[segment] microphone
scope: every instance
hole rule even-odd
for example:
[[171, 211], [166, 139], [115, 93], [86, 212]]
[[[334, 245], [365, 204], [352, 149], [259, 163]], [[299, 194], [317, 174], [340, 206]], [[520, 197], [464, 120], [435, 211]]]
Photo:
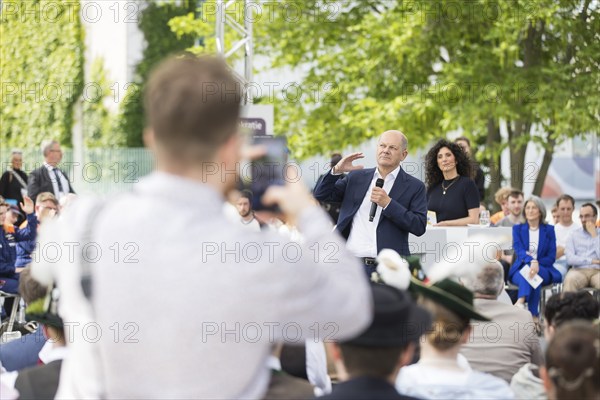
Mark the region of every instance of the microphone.
[[[372, 203], [369, 216], [369, 222], [372, 222], [374, 219], [376, 212], [377, 207], [377, 203], [373, 202]], [[375, 186], [381, 188], [383, 187], [384, 181], [384, 180], [380, 178], [376, 180], [376, 182]]]

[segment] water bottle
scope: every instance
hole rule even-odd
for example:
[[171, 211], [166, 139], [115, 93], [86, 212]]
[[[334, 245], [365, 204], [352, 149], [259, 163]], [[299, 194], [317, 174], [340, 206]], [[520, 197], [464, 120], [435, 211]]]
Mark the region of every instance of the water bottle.
[[481, 210], [483, 211], [480, 211], [480, 216], [479, 220], [480, 226], [485, 227], [483, 226], [488, 227], [490, 224], [490, 215], [489, 211], [485, 210]]

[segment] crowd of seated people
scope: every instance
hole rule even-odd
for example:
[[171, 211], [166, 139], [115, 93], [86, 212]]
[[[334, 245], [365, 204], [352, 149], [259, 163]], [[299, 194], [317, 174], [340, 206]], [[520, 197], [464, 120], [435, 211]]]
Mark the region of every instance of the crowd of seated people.
[[[459, 274], [436, 281], [414, 278], [407, 262], [396, 253], [392, 264], [353, 254], [301, 181], [269, 189], [263, 201], [280, 209], [277, 215], [253, 213], [252, 194], [239, 192], [227, 207], [224, 200], [236, 187], [235, 177], [206, 174], [205, 168], [221, 165], [229, 172], [240, 162], [242, 137], [238, 132], [240, 93], [234, 91], [236, 80], [221, 59], [186, 56], [167, 60], [152, 74], [145, 95], [149, 126], [145, 140], [157, 159], [157, 170], [138, 182], [132, 192], [108, 201], [81, 197], [66, 209], [61, 205], [73, 188], [58, 167], [62, 154], [58, 143], [51, 141], [42, 146], [45, 164], [25, 178], [18, 171], [7, 175], [14, 197], [18, 188], [22, 197], [18, 210], [27, 221], [20, 223], [16, 214], [5, 224], [10, 205], [0, 200], [0, 290], [21, 296], [26, 306], [25, 319], [36, 323], [33, 333], [23, 331], [21, 339], [0, 344], [0, 391], [3, 398], [232, 398], [424, 399], [599, 398], [598, 303], [587, 289], [596, 287], [598, 265], [596, 220], [598, 213], [591, 203], [581, 206], [581, 225], [571, 228], [562, 246], [554, 226], [546, 223], [546, 208], [538, 196], [525, 199], [522, 192], [506, 187], [497, 197], [502, 209], [492, 223], [512, 229], [514, 254], [507, 274], [499, 260], [475, 260]], [[415, 186], [422, 195], [417, 221], [428, 209], [436, 213], [438, 226], [465, 226], [479, 222], [481, 170], [461, 144], [441, 138], [426, 155], [426, 183]], [[399, 131], [386, 131], [380, 141], [382, 159], [405, 159], [408, 139]], [[372, 192], [381, 202], [378, 217], [391, 219], [407, 211], [399, 202], [393, 203], [380, 190]], [[321, 180], [341, 187], [358, 174], [337, 167], [348, 158], [342, 157]], [[562, 282], [565, 275], [565, 291], [550, 298], [543, 310], [539, 300], [544, 286]], [[98, 263], [87, 252], [69, 253], [72, 242], [105, 249]], [[565, 227], [574, 202], [562, 197], [556, 205]], [[515, 306], [503, 299], [506, 279], [519, 287]], [[206, 97], [205, 84], [216, 82], [222, 96]], [[563, 275], [555, 265], [563, 250], [570, 270]], [[34, 251], [58, 245], [62, 252], [57, 258]], [[362, 262], [370, 262], [376, 273], [366, 280]], [[26, 180], [36, 203], [23, 193], [21, 180]], [[156, 216], [168, 209], [179, 210], [166, 220]], [[358, 208], [364, 198], [343, 198]], [[12, 312], [5, 299], [3, 320]], [[368, 233], [366, 227], [357, 241], [360, 246]], [[543, 281], [535, 288], [531, 282], [537, 275]], [[17, 151], [13, 170], [20, 170]], [[397, 169], [392, 179], [403, 176]]]

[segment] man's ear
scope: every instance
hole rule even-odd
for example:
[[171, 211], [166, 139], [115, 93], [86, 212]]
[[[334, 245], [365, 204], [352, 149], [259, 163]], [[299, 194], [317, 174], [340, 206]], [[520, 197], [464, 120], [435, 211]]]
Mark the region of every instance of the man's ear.
[[342, 360], [342, 357], [340, 348], [338, 344], [334, 342], [325, 342], [326, 349], [328, 354], [330, 354], [330, 355], [333, 360], [333, 361], [337, 361]]
[[471, 324], [470, 326], [469, 324], [468, 326], [463, 332], [461, 336], [461, 344], [463, 344], [467, 343], [471, 334], [472, 328]]
[[540, 378], [542, 379], [545, 390], [548, 395], [552, 390], [553, 392], [554, 385], [551, 378], [550, 377], [547, 370], [544, 366], [540, 366]]
[[416, 348], [416, 343], [412, 342], [411, 342], [401, 354], [399, 362], [400, 362], [399, 368], [400, 367], [401, 368], [405, 366], [410, 364], [414, 357], [415, 352]]

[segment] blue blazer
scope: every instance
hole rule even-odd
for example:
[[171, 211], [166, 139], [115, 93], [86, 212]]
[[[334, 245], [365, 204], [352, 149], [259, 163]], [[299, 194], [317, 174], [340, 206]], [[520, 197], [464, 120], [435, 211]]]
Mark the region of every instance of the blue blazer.
[[[408, 232], [420, 237], [425, 232], [426, 226], [427, 203], [425, 185], [419, 180], [407, 174], [401, 167], [389, 194], [392, 200], [383, 212], [377, 226], [377, 252], [385, 248], [390, 248], [405, 256], [410, 255], [408, 243]], [[338, 180], [337, 176], [327, 173], [314, 191], [315, 198], [322, 201], [342, 202], [336, 229], [347, 239], [350, 233], [353, 219], [364, 199], [374, 176], [375, 168], [352, 171], [344, 178]]]
[[[529, 227], [528, 223], [518, 224], [513, 226], [513, 247], [515, 254], [515, 260], [509, 271], [509, 279], [523, 266], [530, 263], [533, 258], [526, 254], [529, 249]], [[541, 224], [539, 230], [539, 245], [537, 251], [537, 258], [540, 268], [552, 268], [556, 258], [556, 240], [554, 226], [547, 224]]]

